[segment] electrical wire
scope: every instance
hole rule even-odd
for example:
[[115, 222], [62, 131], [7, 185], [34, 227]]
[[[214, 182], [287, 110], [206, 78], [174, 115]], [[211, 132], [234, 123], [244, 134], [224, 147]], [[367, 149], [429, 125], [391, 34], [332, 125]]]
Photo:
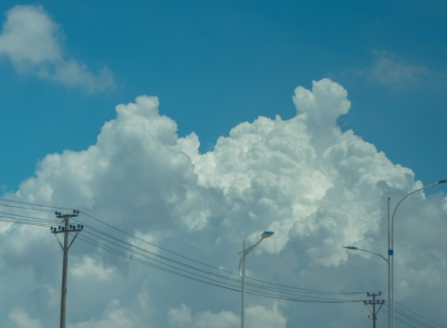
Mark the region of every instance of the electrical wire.
[[416, 320], [423, 320], [427, 321], [432, 324], [438, 327], [443, 328], [447, 328], [447, 326], [443, 325], [441, 325], [423, 316], [416, 313], [410, 309], [406, 307], [402, 304], [398, 302], [394, 301], [394, 304], [401, 308], [400, 310], [401, 312], [405, 312], [406, 310], [407, 314], [409, 311], [412, 315], [406, 315], [413, 317], [413, 315], [419, 317], [421, 319], [418, 319], [414, 317]]
[[[157, 245], [135, 236], [111, 225], [90, 215], [86, 213], [81, 211], [81, 213], [88, 217], [117, 231], [134, 239], [147, 244], [155, 247], [161, 250], [184, 259], [203, 266], [219, 271], [229, 274], [240, 276], [238, 274], [221, 269], [190, 258], [182, 255], [178, 253], [168, 250]], [[336, 292], [316, 290], [299, 288], [295, 287], [272, 283], [252, 278], [246, 277], [246, 279], [255, 282], [273, 286], [278, 286], [275, 290], [280, 290], [292, 292], [311, 293], [321, 294], [338, 295], [342, 295], [347, 296], [365, 294], [365, 292]]]
[[5, 222], [19, 223], [26, 224], [41, 226], [50, 226], [55, 224], [56, 223], [54, 220], [50, 220], [38, 218], [27, 216], [10, 213], [0, 212], [0, 221]]
[[[175, 260], [170, 259], [132, 244], [115, 238], [115, 241], [111, 242], [99, 234], [94, 233], [84, 230], [88, 234], [95, 236], [97, 240], [101, 240], [109, 243], [116, 247], [121, 248], [133, 253], [132, 258], [137, 258], [133, 255], [144, 257], [145, 261], [150, 261], [153, 263], [157, 263], [156, 268], [160, 268], [160, 264], [172, 273], [172, 270], [182, 271], [182, 275], [186, 273], [190, 276], [196, 276], [202, 279], [210, 280], [215, 282], [219, 279], [239, 284], [240, 280], [198, 268]], [[251, 291], [253, 293], [260, 293], [260, 295], [272, 296], [272, 297], [279, 294], [281, 299], [296, 299], [291, 292], [285, 293], [273, 288], [268, 288], [254, 284], [247, 284], [248, 286], [247, 290]], [[307, 296], [306, 301], [312, 301], [329, 303], [341, 303], [350, 302], [351, 300], [327, 298], [316, 296]], [[157, 260], [153, 256], [161, 258], [161, 260]], [[164, 261], [167, 261], [175, 265], [169, 264]], [[213, 279], [207, 277], [212, 275]], [[183, 265], [183, 268], [178, 267]], [[271, 292], [268, 294], [265, 292]], [[94, 241], [90, 238], [91, 241]]]
[[[193, 272], [179, 268], [175, 266], [168, 266], [164, 263], [157, 262], [158, 264], [151, 263], [155, 260], [141, 253], [135, 253], [132, 255], [127, 254], [111, 246], [98, 244], [96, 241], [90, 238], [84, 236], [82, 237], [78, 237], [78, 239], [85, 241], [95, 246], [137, 262], [160, 270], [166, 272], [192, 280], [214, 286], [234, 291], [240, 292], [239, 280], [231, 279], [224, 277], [222, 277], [235, 284], [231, 284], [208, 277], [204, 275], [198, 275]], [[246, 290], [247, 294], [257, 295], [269, 298], [299, 302], [324, 303], [347, 303], [364, 302], [361, 300], [351, 300], [307, 298], [307, 299], [294, 297], [278, 296], [257, 290], [247, 288]], [[131, 250], [121, 245], [114, 245], [121, 247], [126, 250]], [[150, 260], [150, 261], [139, 258], [142, 257]]]
[[[447, 326], [441, 325], [420, 315], [413, 311], [405, 307], [401, 304], [395, 301], [394, 300], [394, 304], [398, 306], [394, 308], [394, 316], [395, 320], [401, 323], [406, 325], [407, 327], [418, 328], [447, 328]], [[385, 308], [384, 306], [383, 311], [387, 316], [389, 313], [389, 304], [385, 304]], [[402, 309], [398, 308], [402, 306]]]
[[[111, 229], [135, 240], [144, 243], [176, 257], [195, 264], [188, 264], [151, 251], [84, 223], [76, 217], [72, 218], [85, 226], [85, 234], [95, 237], [93, 238], [79, 234], [78, 239], [93, 246], [135, 262], [178, 276], [201, 283], [228, 290], [240, 292], [239, 279], [234, 278], [239, 275], [193, 259], [173, 251], [166, 249], [113, 226], [84, 212], [79, 212], [85, 216]], [[343, 293], [299, 288], [246, 277], [246, 293], [253, 295], [275, 299], [296, 302], [318, 303], [322, 304], [327, 303], [357, 303], [364, 301], [358, 300], [323, 297], [320, 295], [333, 295], [352, 296], [366, 293], [360, 292]], [[410, 327], [437, 328], [447, 328], [434, 322], [395, 302], [403, 308], [395, 308], [396, 320]], [[57, 225], [58, 221], [10, 213], [0, 212], [0, 222], [45, 226]], [[28, 203], [0, 198], [0, 206], [25, 210], [51, 212], [55, 209], [60, 210], [72, 210], [67, 208]], [[4, 204], [4, 202], [20, 204], [16, 205]], [[194, 265], [200, 265], [208, 269], [202, 269]], [[386, 314], [388, 309], [383, 309]], [[210, 269], [218, 272], [210, 271]]]
[[[283, 285], [272, 283], [248, 277], [246, 277], [246, 284], [258, 289], [261, 288], [280, 293], [284, 293], [288, 295], [296, 293], [305, 295], [311, 297], [318, 298], [314, 296], [310, 296], [307, 294], [318, 294], [350, 296], [363, 294], [366, 292], [354, 292], [348, 293], [324, 291], [318, 290], [306, 289]], [[193, 259], [159, 246], [113, 226], [101, 220], [94, 217], [86, 212], [80, 211], [80, 213], [91, 219], [104, 225], [111, 229], [138, 241], [154, 247], [160, 250], [188, 261], [229, 275], [238, 276], [239, 278], [239, 275]], [[72, 210], [66, 208], [43, 205], [17, 201], [0, 198], [0, 201], [12, 202], [18, 204], [32, 206], [36, 206], [42, 209], [49, 208], [51, 212], [54, 209], [59, 209]], [[96, 230], [96, 232], [104, 235], [116, 241], [130, 245], [132, 245], [121, 239], [94, 228], [84, 223], [77, 218], [72, 218], [87, 227]], [[152, 255], [161, 257], [168, 261], [175, 262], [174, 260], [167, 258], [155, 253], [151, 252]], [[335, 299], [325, 298], [320, 298], [328, 301], [332, 301]], [[178, 262], [176, 263], [187, 267], [187, 264]], [[32, 208], [21, 207], [24, 209], [33, 210]], [[201, 270], [191, 266], [188, 267], [201, 271]], [[216, 275], [218, 274], [208, 272], [209, 274]], [[4, 204], [0, 204], [1, 207]]]

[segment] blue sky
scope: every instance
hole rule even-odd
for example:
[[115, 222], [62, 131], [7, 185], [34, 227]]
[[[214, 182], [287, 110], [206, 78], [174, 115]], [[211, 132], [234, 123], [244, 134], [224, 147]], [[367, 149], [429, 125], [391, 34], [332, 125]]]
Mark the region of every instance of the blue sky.
[[[345, 293], [382, 291], [386, 300], [386, 265], [374, 256], [347, 251], [339, 246], [352, 245], [386, 254], [386, 198], [391, 197], [393, 207], [407, 193], [447, 177], [445, 148], [447, 109], [447, 1], [433, 1], [203, 1], [156, 0], [135, 2], [97, 1], [19, 3], [7, 0], [1, 2], [0, 61], [0, 132], [2, 156], [0, 168], [0, 275], [9, 283], [0, 285], [0, 321], [10, 328], [39, 328], [53, 326], [58, 321], [61, 251], [47, 228], [60, 222], [53, 216], [54, 209], [76, 208], [82, 212], [76, 220], [86, 227], [70, 250], [69, 302], [68, 328], [130, 328], [145, 325], [170, 328], [237, 328], [240, 320], [238, 259], [242, 241], [254, 244], [264, 229], [276, 233], [250, 254], [247, 276], [272, 283], [274, 297], [247, 296], [247, 328], [324, 327], [330, 317], [333, 328], [371, 324], [359, 295]], [[445, 310], [447, 269], [445, 249], [447, 202], [444, 184], [408, 198], [399, 209], [396, 219], [395, 258], [395, 299], [401, 307], [396, 328], [408, 326], [411, 310], [439, 324], [447, 322]], [[336, 303], [356, 298], [352, 305], [288, 302], [279, 282], [295, 297], [336, 298]], [[203, 275], [192, 281], [168, 273], [198, 270]], [[223, 290], [202, 282], [217, 275]], [[163, 262], [165, 272], [146, 266], [154, 259]], [[379, 316], [379, 325], [386, 326], [386, 305]], [[251, 287], [264, 294], [267, 288], [252, 281]], [[103, 247], [117, 247], [126, 246], [109, 253]]]
[[[55, 1], [44, 1], [39, 3], [59, 27], [61, 45], [65, 56], [83, 62], [94, 75], [103, 67], [109, 67], [117, 87], [91, 93], [81, 86], [71, 87], [17, 71], [6, 56], [0, 56], [0, 105], [2, 109], [1, 132], [3, 152], [8, 155], [1, 161], [2, 183], [9, 190], [15, 190], [21, 181], [33, 175], [35, 163], [47, 154], [67, 149], [80, 150], [93, 143], [103, 122], [114, 117], [114, 105], [131, 101], [140, 94], [159, 96], [161, 113], [176, 120], [181, 137], [193, 131], [199, 136], [202, 151], [211, 150], [218, 137], [228, 135], [229, 130], [242, 121], [252, 121], [259, 116], [291, 118], [295, 112], [290, 98], [297, 85], [310, 86], [313, 80], [328, 77], [346, 87], [353, 110], [342, 119], [342, 129], [352, 129], [365, 140], [372, 143], [396, 163], [412, 168], [422, 182], [429, 183], [443, 177], [445, 158], [441, 143], [445, 136], [447, 68], [446, 18], [442, 14], [447, 6], [444, 1], [374, 1], [346, 1], [339, 3], [328, 1], [195, 1], [160, 1], [132, 2], [125, 5], [118, 2], [94, 1], [65, 4]], [[17, 4], [37, 4], [2, 1], [0, 8], [3, 14]], [[375, 77], [374, 70], [384, 60], [390, 61]]]

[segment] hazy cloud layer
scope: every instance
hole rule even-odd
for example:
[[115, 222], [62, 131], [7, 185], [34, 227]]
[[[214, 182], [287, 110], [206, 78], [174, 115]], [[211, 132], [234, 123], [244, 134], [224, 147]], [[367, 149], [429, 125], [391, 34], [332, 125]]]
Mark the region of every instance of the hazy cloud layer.
[[429, 63], [414, 63], [388, 51], [382, 50], [373, 51], [371, 63], [365, 67], [361, 68], [351, 68], [340, 73], [343, 75], [347, 75], [351, 77], [360, 77], [387, 87], [389, 90], [398, 91], [412, 89], [425, 85], [425, 87], [429, 86], [433, 88], [437, 88], [441, 85], [445, 85], [447, 74], [441, 69], [435, 68]]
[[[191, 328], [205, 328], [209, 327], [220, 328], [233, 328], [240, 327], [240, 318], [232, 312], [228, 311], [222, 311], [218, 313], [212, 313], [208, 311], [193, 315], [190, 308], [189, 309], [183, 302], [179, 308], [170, 308], [168, 314], [170, 327]], [[267, 309], [262, 306], [254, 306], [246, 309], [246, 327], [249, 328], [263, 327], [268, 328], [281, 328], [286, 327], [286, 320], [279, 312], [277, 306], [273, 306], [273, 309]]]
[[[203, 154], [199, 153], [199, 138], [195, 133], [179, 138], [175, 121], [159, 113], [157, 97], [140, 96], [133, 103], [117, 105], [117, 119], [104, 123], [96, 144], [83, 151], [48, 155], [39, 164], [35, 176], [22, 183], [16, 194], [7, 196], [22, 201], [78, 209], [139, 237], [138, 246], [174, 259], [174, 254], [148, 246], [149, 242], [226, 271], [237, 272], [242, 241], [247, 239], [247, 245], [256, 242], [264, 229], [276, 232], [247, 257], [247, 276], [272, 282], [306, 289], [338, 292], [355, 291], [386, 291], [386, 264], [379, 258], [365, 254], [345, 251], [340, 245], [352, 244], [386, 254], [386, 198], [392, 196], [392, 206], [406, 193], [422, 186], [410, 169], [392, 163], [384, 154], [350, 130], [343, 132], [336, 124], [339, 115], [349, 115], [350, 105], [345, 88], [330, 80], [313, 81], [312, 91], [299, 86], [292, 97], [298, 114], [290, 120], [261, 117], [252, 122], [243, 122], [217, 141], [213, 151]], [[70, 250], [69, 309], [67, 320], [72, 328], [133, 327], [144, 325], [180, 328], [200, 327], [221, 328], [239, 327], [240, 293], [182, 278], [130, 260], [91, 245], [84, 240], [77, 240]], [[441, 323], [446, 322], [446, 314], [435, 302], [445, 302], [447, 261], [442, 249], [447, 231], [446, 200], [442, 193], [429, 196], [417, 194], [406, 200], [396, 219], [396, 294], [395, 299]], [[58, 320], [61, 250], [47, 228], [1, 223], [0, 273], [9, 284], [1, 286], [0, 315], [2, 321], [30, 323], [37, 327], [55, 325]], [[329, 326], [334, 328], [369, 324], [363, 304], [330, 304], [289, 302], [248, 294], [246, 315], [247, 327], [264, 327]], [[96, 220], [81, 215], [80, 221], [95, 226]], [[27, 211], [28, 215], [51, 218], [51, 214]], [[101, 241], [85, 229], [81, 236]], [[115, 230], [102, 226], [101, 230], [116, 234]], [[129, 236], [119, 234], [119, 238], [134, 242]], [[25, 215], [22, 209], [7, 209], [19, 214]], [[378, 316], [385, 322], [385, 314]]]
[[374, 64], [368, 71], [371, 78], [385, 85], [398, 87], [403, 85], [406, 86], [413, 86], [429, 73], [429, 69], [421, 65], [415, 65], [405, 62], [396, 56], [384, 51], [375, 51], [375, 57]]
[[41, 6], [26, 6], [18, 5], [6, 12], [6, 17], [0, 37], [0, 57], [7, 57], [13, 64], [17, 71], [24, 74], [32, 74], [40, 78], [54, 81], [70, 87], [79, 87], [90, 92], [94, 92], [114, 88], [115, 84], [112, 72], [104, 66], [97, 74], [91, 72], [83, 62], [67, 56], [63, 46], [63, 38], [61, 29], [44, 10]]

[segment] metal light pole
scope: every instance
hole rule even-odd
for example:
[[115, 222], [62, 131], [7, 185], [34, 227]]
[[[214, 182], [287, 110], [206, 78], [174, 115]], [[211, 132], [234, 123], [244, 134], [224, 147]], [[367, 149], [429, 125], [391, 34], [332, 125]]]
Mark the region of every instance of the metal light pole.
[[394, 252], [394, 218], [397, 210], [400, 204], [409, 196], [413, 194], [435, 186], [447, 182], [447, 179], [445, 179], [413, 191], [404, 196], [397, 204], [394, 209], [391, 218], [390, 215], [390, 198], [388, 197], [387, 207], [388, 241], [388, 258], [386, 258], [378, 252], [362, 249], [355, 246], [341, 246], [344, 248], [351, 250], [357, 250], [371, 253], [377, 255], [387, 262], [388, 266], [388, 305], [389, 303], [388, 326], [390, 328], [394, 328], [394, 270], [393, 266], [394, 258], [393, 260]]
[[[359, 248], [355, 246], [341, 246], [344, 248], [350, 250], [355, 250], [362, 251], [374, 254], [378, 256], [382, 259], [387, 263], [388, 271], [388, 304], [391, 304], [392, 299], [391, 298], [391, 284], [390, 279], [391, 281], [390, 270], [390, 261], [378, 252]], [[390, 309], [388, 312], [388, 323], [389, 321], [388, 327], [391, 328], [392, 323], [392, 317]]]
[[244, 306], [245, 298], [245, 259], [248, 254], [258, 245], [262, 242], [262, 240], [270, 237], [275, 233], [271, 231], [266, 231], [261, 235], [261, 239], [253, 245], [249, 247], [245, 248], [245, 241], [243, 241], [243, 247], [241, 252], [240, 253], [241, 259], [240, 257], [239, 266], [239, 272], [242, 279], [241, 280], [241, 328], [244, 328], [244, 324], [245, 304]]
[[388, 243], [389, 247], [388, 252], [388, 261], [390, 270], [389, 271], [389, 278], [391, 285], [390, 289], [391, 295], [389, 306], [389, 311], [391, 312], [391, 316], [390, 320], [391, 328], [394, 328], [394, 258], [393, 260], [394, 252], [394, 218], [397, 210], [400, 204], [409, 196], [416, 193], [435, 186], [447, 182], [447, 179], [445, 179], [413, 191], [404, 196], [397, 204], [394, 209], [390, 221], [390, 212], [389, 208], [390, 198], [388, 198]]

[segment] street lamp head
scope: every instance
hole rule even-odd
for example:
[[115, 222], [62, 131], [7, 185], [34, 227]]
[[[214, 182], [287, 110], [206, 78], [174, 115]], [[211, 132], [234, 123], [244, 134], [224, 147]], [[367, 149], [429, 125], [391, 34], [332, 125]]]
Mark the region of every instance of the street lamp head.
[[359, 248], [355, 246], [341, 246], [344, 248], [352, 250], [356, 250]]
[[270, 231], [266, 231], [262, 233], [261, 238], [263, 239], [271, 237], [274, 233], [275, 232]]
[[443, 179], [445, 180], [441, 180], [437, 183], [439, 184], [446, 183], [447, 181], [447, 179]]

